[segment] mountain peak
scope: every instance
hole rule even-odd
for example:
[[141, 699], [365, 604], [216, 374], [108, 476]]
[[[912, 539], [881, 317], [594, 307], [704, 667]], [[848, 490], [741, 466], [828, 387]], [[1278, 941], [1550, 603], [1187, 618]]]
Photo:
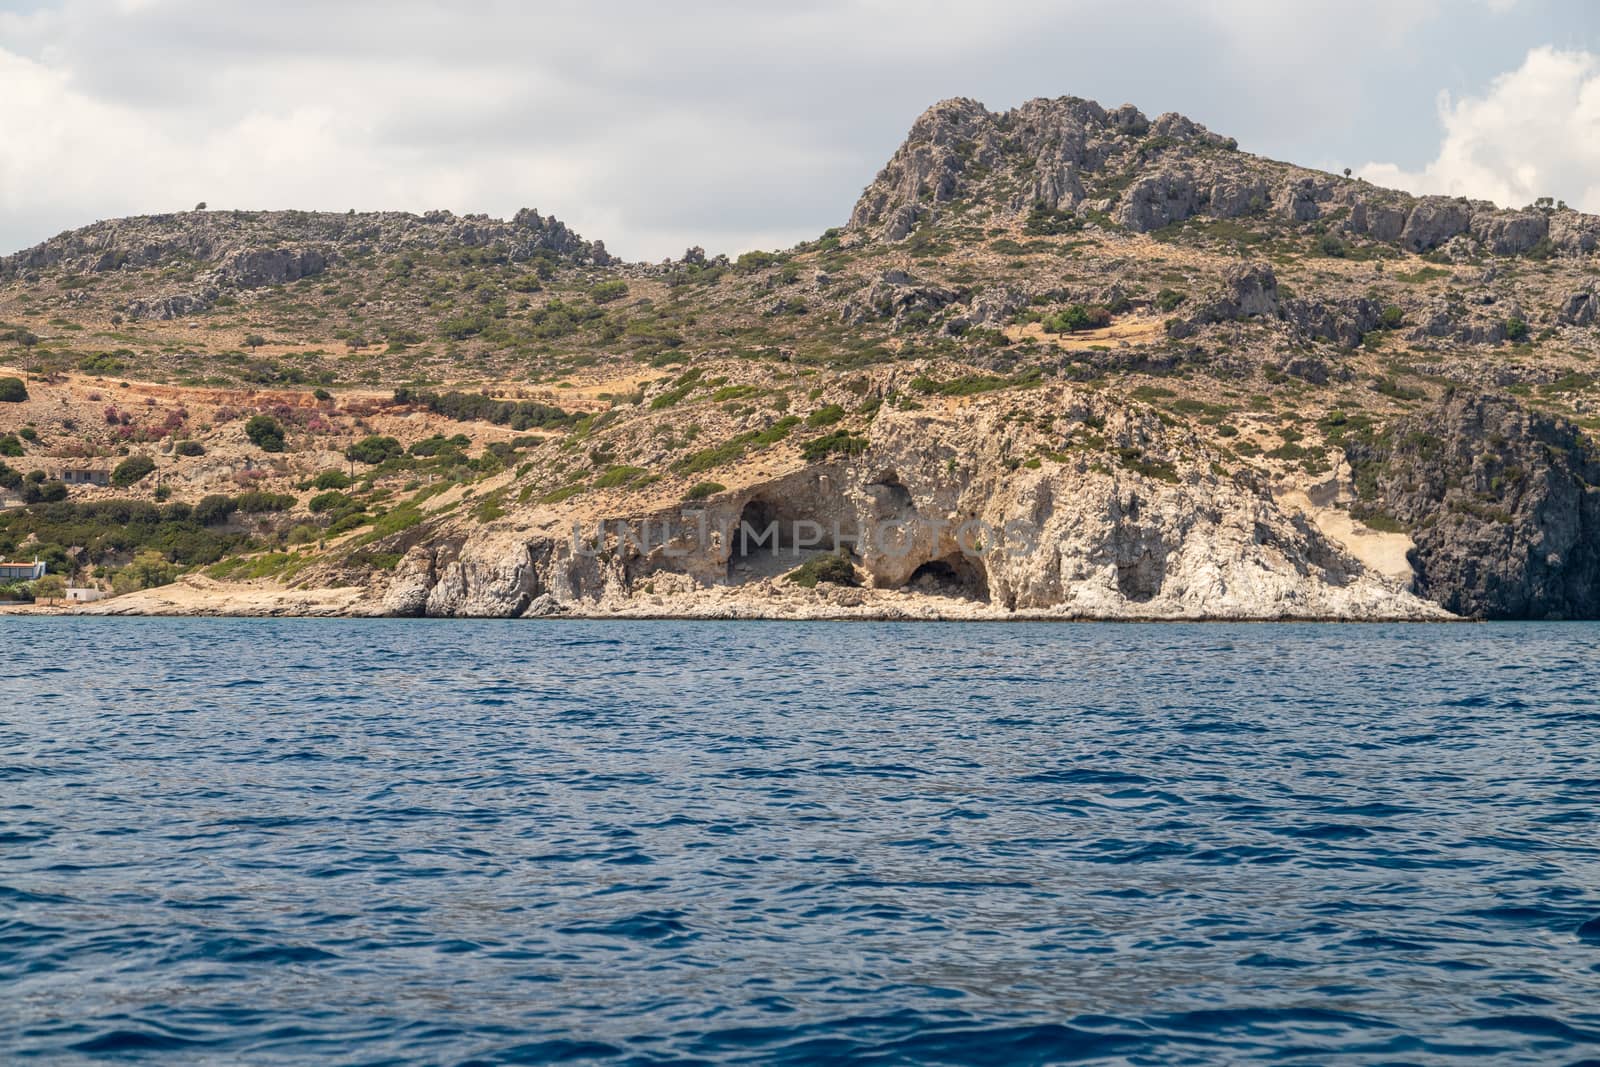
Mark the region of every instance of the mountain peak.
[[1092, 194], [1094, 178], [1139, 162], [1142, 156], [1166, 148], [1233, 151], [1237, 144], [1178, 114], [1165, 114], [1153, 122], [1131, 103], [1109, 110], [1092, 100], [1065, 96], [1034, 99], [1005, 112], [992, 112], [975, 100], [958, 97], [936, 103], [915, 120], [905, 141], [856, 204], [849, 226], [894, 240], [902, 239], [920, 222], [938, 214], [940, 205], [957, 201], [980, 201], [1014, 215], [1041, 204], [1051, 211], [1076, 208]]
[[1229, 221], [1261, 235], [1306, 228], [1344, 240], [1372, 241], [1423, 254], [1459, 238], [1471, 245], [1470, 254], [1514, 255], [1538, 249], [1587, 254], [1600, 246], [1600, 218], [1568, 210], [1503, 209], [1487, 202], [1444, 197], [1417, 197], [1349, 177], [1299, 167], [1238, 151], [1238, 144], [1175, 112], [1150, 120], [1132, 104], [1108, 110], [1094, 101], [1073, 97], [1031, 100], [1009, 111], [994, 112], [964, 97], [939, 102], [918, 117], [904, 142], [855, 204], [849, 228], [894, 243], [919, 228], [953, 220], [1007, 226], [1026, 217], [1031, 228], [1058, 234], [1090, 223], [1114, 231], [1147, 233], [1193, 220]]

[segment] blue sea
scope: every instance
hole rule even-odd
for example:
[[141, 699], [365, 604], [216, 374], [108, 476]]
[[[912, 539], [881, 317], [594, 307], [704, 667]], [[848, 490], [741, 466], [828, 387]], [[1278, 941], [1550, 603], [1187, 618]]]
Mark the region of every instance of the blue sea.
[[38, 619], [0, 620], [0, 1062], [185, 1064], [818, 1063], [900, 1064], [1600, 1063], [1600, 627], [1588, 625], [1306, 626]]

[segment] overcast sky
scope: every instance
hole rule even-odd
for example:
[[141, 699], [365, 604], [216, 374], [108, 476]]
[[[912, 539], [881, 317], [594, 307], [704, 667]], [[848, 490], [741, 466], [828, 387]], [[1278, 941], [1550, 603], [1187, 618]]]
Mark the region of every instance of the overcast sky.
[[929, 103], [966, 95], [999, 110], [1035, 96], [1077, 95], [1157, 113], [1176, 109], [1266, 156], [1367, 175], [1416, 190], [1462, 193], [1519, 205], [1548, 194], [1600, 212], [1600, 2], [1570, 0], [989, 0], [985, 4], [939, 0], [691, 0], [564, 3], [396, 0], [0, 0], [0, 250], [10, 251], [100, 218], [192, 207], [449, 210], [506, 216], [525, 205], [555, 215], [629, 259], [657, 259], [698, 243], [713, 252], [785, 246], [847, 220], [852, 202]]

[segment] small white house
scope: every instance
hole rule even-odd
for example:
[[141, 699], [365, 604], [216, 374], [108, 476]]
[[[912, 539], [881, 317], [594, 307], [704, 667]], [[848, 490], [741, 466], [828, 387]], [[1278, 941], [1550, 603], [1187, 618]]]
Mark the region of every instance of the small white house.
[[105, 598], [107, 594], [103, 590], [90, 587], [68, 587], [66, 591], [66, 598], [69, 602], [80, 603], [90, 603]]

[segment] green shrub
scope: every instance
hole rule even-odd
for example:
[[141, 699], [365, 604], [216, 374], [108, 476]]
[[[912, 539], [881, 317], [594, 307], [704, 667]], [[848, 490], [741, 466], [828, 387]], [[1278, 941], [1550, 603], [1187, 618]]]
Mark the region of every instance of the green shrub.
[[352, 483], [352, 479], [343, 472], [336, 469], [320, 471], [313, 480], [312, 487], [319, 490], [338, 489], [346, 488]]
[[1370, 529], [1383, 533], [1409, 533], [1408, 527], [1399, 520], [1385, 513], [1375, 510], [1365, 509], [1359, 520]]
[[345, 455], [350, 460], [371, 465], [379, 464], [392, 457], [402, 456], [406, 450], [397, 439], [391, 436], [370, 435], [346, 448]]
[[808, 427], [817, 428], [833, 425], [842, 420], [846, 414], [843, 407], [837, 404], [830, 404], [816, 410], [806, 417], [805, 423]]
[[424, 458], [434, 457], [444, 453], [459, 453], [470, 445], [470, 439], [461, 433], [448, 438], [439, 433], [431, 437], [414, 442], [408, 450], [411, 455]]
[[782, 261], [782, 257], [774, 253], [758, 250], [740, 254], [735, 263], [735, 269], [737, 273], [749, 273], [770, 267]]
[[823, 459], [835, 453], [846, 455], [856, 455], [865, 451], [868, 444], [866, 438], [853, 435], [847, 431], [840, 429], [822, 437], [811, 440], [802, 446], [802, 456], [808, 461], [815, 461]]
[[361, 512], [357, 511], [345, 514], [336, 519], [326, 530], [326, 535], [330, 537], [337, 536], [354, 529], [371, 521], [371, 517]]
[[569, 499], [586, 491], [586, 486], [580, 482], [576, 482], [549, 492], [540, 497], [538, 502], [542, 504], [557, 504]]
[[1187, 294], [1171, 288], [1163, 288], [1157, 295], [1155, 301], [1157, 308], [1163, 312], [1169, 313], [1173, 311], [1187, 300]]
[[200, 442], [190, 439], [186, 439], [176, 443], [174, 447], [174, 454], [183, 457], [198, 457], [206, 454], [206, 449]]
[[21, 457], [26, 453], [21, 440], [14, 434], [0, 435], [0, 456]]
[[788, 581], [805, 588], [815, 588], [819, 582], [849, 586], [859, 585], [853, 565], [842, 552], [814, 557], [789, 574]]
[[597, 488], [613, 488], [629, 485], [647, 473], [643, 468], [628, 466], [612, 466], [596, 479], [593, 485]]
[[1519, 318], [1513, 317], [1505, 321], [1505, 327], [1507, 339], [1513, 342], [1522, 342], [1529, 336], [1529, 326], [1527, 322]]
[[193, 509], [191, 517], [197, 523], [203, 526], [218, 525], [227, 521], [238, 506], [231, 497], [219, 494], [212, 494], [204, 497]]
[[26, 504], [57, 502], [68, 498], [67, 486], [59, 480], [37, 481], [30, 480], [22, 489], [22, 499]]
[[253, 514], [284, 511], [293, 507], [297, 500], [292, 494], [282, 494], [253, 490], [239, 494], [235, 499], [236, 508], [242, 512]]
[[1068, 333], [1107, 327], [1111, 321], [1111, 312], [1106, 308], [1098, 306], [1073, 305], [1042, 319], [1043, 330], [1050, 333]]
[[556, 407], [532, 401], [497, 400], [484, 394], [454, 392], [438, 394], [401, 388], [394, 391], [394, 399], [397, 404], [414, 404], [456, 421], [485, 421], [498, 425], [507, 425], [518, 431], [536, 428], [557, 428], [570, 425], [578, 418]]
[[590, 290], [589, 297], [596, 304], [610, 303], [628, 296], [629, 288], [626, 282], [619, 279], [599, 283]]
[[336, 491], [327, 491], [312, 497], [308, 503], [309, 510], [313, 513], [319, 514], [338, 509], [351, 502], [350, 498], [344, 493]]
[[0, 402], [23, 402], [27, 400], [29, 395], [24, 382], [19, 378], [7, 376], [9, 377], [0, 377]]
[[263, 451], [271, 453], [282, 453], [285, 448], [285, 436], [283, 426], [274, 418], [268, 415], [254, 415], [247, 421], [244, 428], [247, 438]]
[[111, 476], [111, 484], [116, 487], [125, 488], [136, 484], [155, 471], [156, 465], [150, 457], [142, 455], [134, 455], [125, 460], [114, 469]]
[[661, 410], [674, 406], [690, 394], [700, 383], [696, 380], [692, 380], [666, 391], [653, 398], [650, 405], [650, 410]]
[[115, 374], [124, 370], [127, 366], [119, 356], [126, 354], [131, 355], [127, 350], [120, 350], [115, 353], [99, 353], [85, 356], [78, 361], [78, 369], [86, 373], [97, 374]]
[[396, 552], [384, 553], [376, 553], [364, 550], [351, 553], [345, 561], [353, 566], [377, 570], [393, 571], [403, 556]]
[[686, 495], [686, 500], [696, 501], [708, 498], [718, 493], [726, 491], [726, 487], [720, 483], [713, 481], [703, 481], [691, 486]]
[[1381, 324], [1386, 329], [1395, 330], [1404, 323], [1404, 310], [1397, 305], [1390, 304], [1381, 311]]

